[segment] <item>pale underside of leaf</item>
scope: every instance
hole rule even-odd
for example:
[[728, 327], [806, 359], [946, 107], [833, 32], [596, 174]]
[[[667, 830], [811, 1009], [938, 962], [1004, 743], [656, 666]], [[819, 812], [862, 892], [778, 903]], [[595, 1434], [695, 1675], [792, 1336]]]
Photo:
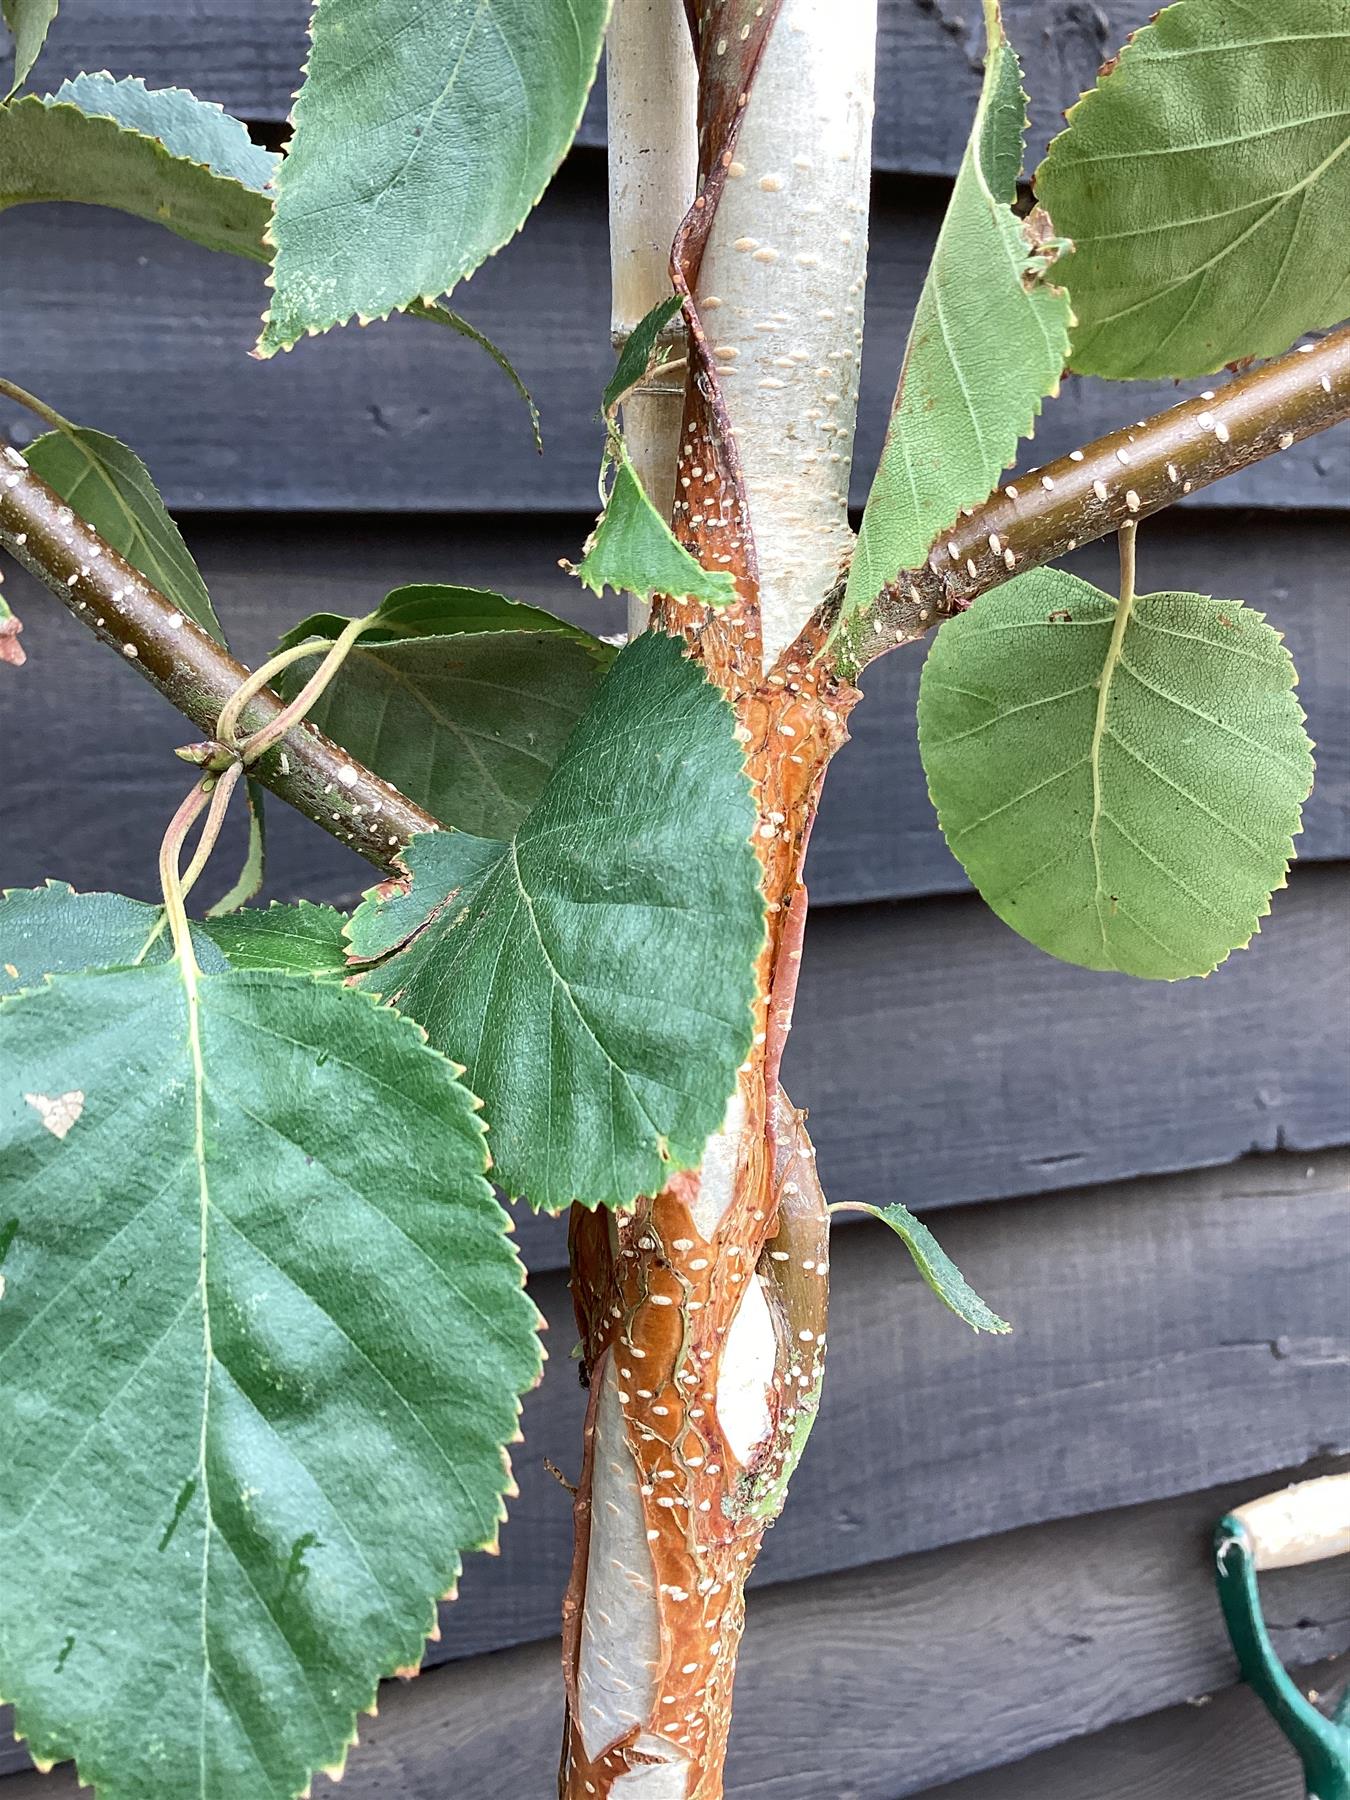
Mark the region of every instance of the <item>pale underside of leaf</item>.
[[942, 629], [924, 672], [920, 696], [920, 741], [929, 785], [947, 841], [990, 906], [1013, 928], [1049, 953], [1084, 966], [1165, 979], [1208, 973], [1255, 934], [1275, 888], [1283, 885], [1313, 766], [1288, 653], [1261, 616], [1236, 603], [1176, 592], [1140, 596], [1119, 632], [1116, 602], [1061, 570], [1022, 576]]
[[404, 859], [412, 875], [411, 892], [371, 896], [348, 929], [355, 959], [371, 963], [363, 983], [424, 1023], [433, 1042], [466, 1066], [491, 1120], [494, 1180], [539, 1208], [556, 1210], [570, 1203], [621, 1205], [662, 1185], [672, 1170], [697, 1166], [706, 1138], [719, 1127], [750, 1039], [755, 962], [763, 941], [763, 903], [751, 837], [754, 813], [729, 705], [672, 638], [647, 633], [622, 652], [522, 826], [508, 844], [442, 832], [415, 840]]
[[866, 506], [845, 592], [843, 621], [867, 608], [902, 571], [920, 567], [932, 543], [965, 506], [985, 498], [1016, 454], [1018, 440], [1031, 433], [1044, 397], [1055, 394], [1068, 350], [1069, 297], [1045, 278], [1049, 264], [1011, 208], [1022, 157], [1025, 107], [1016, 55], [1003, 36], [996, 6], [986, 0], [989, 52], [980, 104], [911, 329], [885, 448]]
[[50, 26], [58, 11], [58, 0], [3, 0], [3, 17], [14, 38], [14, 66], [10, 91], [11, 95], [26, 81], [44, 45]]
[[252, 143], [244, 124], [226, 113], [219, 104], [202, 100], [187, 90], [176, 88], [149, 89], [140, 78], [115, 78], [106, 73], [83, 73], [63, 82], [51, 98], [54, 103], [70, 102], [87, 114], [111, 117], [122, 126], [159, 140], [174, 157], [200, 164], [217, 174], [260, 192], [271, 184], [281, 159], [277, 154]]
[[1198, 375], [1236, 360], [1283, 351], [1302, 331], [1335, 324], [1350, 311], [1350, 261], [1345, 224], [1350, 212], [1350, 6], [1343, 0], [1184, 0], [1165, 9], [1127, 44], [1117, 63], [1068, 114], [1068, 129], [1054, 141], [1037, 177], [1038, 191], [1075, 250], [1063, 266], [1078, 316], [1071, 361], [1077, 371], [1119, 378]]
[[[63, 979], [0, 1006], [0, 1176], [9, 1231], [0, 1319], [0, 1406], [7, 1454], [0, 1489], [0, 1684], [37, 1759], [75, 1758], [106, 1800], [277, 1800], [300, 1793], [317, 1767], [339, 1764], [380, 1677], [415, 1661], [464, 1550], [492, 1542], [510, 1486], [504, 1448], [517, 1432], [518, 1396], [538, 1375], [537, 1319], [485, 1179], [483, 1137], [472, 1099], [412, 1026], [346, 989], [270, 973], [191, 977], [175, 965]], [[82, 1099], [61, 1136], [15, 1090]]]
[[272, 298], [258, 349], [264, 357], [355, 316], [366, 321], [447, 292], [515, 234], [539, 198], [574, 137], [596, 69], [609, 8], [606, 0], [350, 0], [318, 0], [311, 25], [312, 54], [293, 114], [294, 135], [277, 182], [278, 200], [269, 236], [276, 247]]
[[200, 160], [173, 154], [156, 138], [118, 123], [113, 117], [89, 115], [75, 105], [25, 96], [0, 110], [0, 208], [29, 202], [73, 201], [113, 207], [158, 224], [207, 247], [266, 262], [269, 254], [261, 238], [271, 203], [266, 195], [232, 177], [217, 173]]

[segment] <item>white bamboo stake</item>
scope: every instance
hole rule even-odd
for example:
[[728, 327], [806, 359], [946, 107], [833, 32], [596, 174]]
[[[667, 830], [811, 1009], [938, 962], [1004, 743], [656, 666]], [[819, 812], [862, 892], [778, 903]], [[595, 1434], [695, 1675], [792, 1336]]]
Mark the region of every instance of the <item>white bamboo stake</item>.
[[[618, 0], [608, 33], [606, 69], [608, 114], [612, 339], [617, 351], [639, 321], [671, 292], [670, 251], [675, 232], [694, 199], [697, 167], [696, 123], [697, 75], [682, 0]], [[626, 443], [646, 492], [669, 518], [685, 389], [683, 364], [669, 371], [659, 370], [628, 396], [623, 411]], [[645, 628], [649, 603], [632, 598], [629, 607], [630, 635]]]

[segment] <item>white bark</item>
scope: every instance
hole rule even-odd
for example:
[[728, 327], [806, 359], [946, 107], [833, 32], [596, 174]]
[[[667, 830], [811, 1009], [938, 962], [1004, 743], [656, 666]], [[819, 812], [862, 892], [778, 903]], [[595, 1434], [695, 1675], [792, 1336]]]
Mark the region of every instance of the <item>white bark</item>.
[[748, 488], [750, 517], [758, 552], [765, 653], [769, 662], [796, 635], [832, 584], [850, 542], [847, 496], [856, 415], [866, 263], [877, 0], [786, 0], [764, 52], [703, 264], [697, 299], [718, 365]]

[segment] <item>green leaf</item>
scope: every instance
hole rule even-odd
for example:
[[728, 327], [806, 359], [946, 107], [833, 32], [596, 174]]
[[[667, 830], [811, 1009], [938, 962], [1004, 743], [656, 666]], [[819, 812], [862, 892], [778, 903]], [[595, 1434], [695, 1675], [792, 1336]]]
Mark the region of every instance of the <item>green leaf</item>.
[[140, 78], [115, 78], [105, 73], [82, 73], [63, 82], [48, 103], [71, 103], [87, 114], [113, 118], [124, 127], [159, 140], [174, 157], [201, 164], [214, 173], [261, 192], [274, 180], [281, 157], [251, 142], [246, 126], [215, 103], [201, 100], [187, 90], [177, 88], [149, 89]]
[[[203, 580], [143, 461], [124, 444], [103, 433], [73, 424], [41, 405], [40, 416], [56, 421], [58, 428], [36, 440], [25, 453], [28, 462], [109, 544], [172, 601], [188, 617], [223, 644], [226, 640]], [[260, 890], [265, 872], [264, 789], [251, 777], [244, 788], [248, 815], [248, 841], [243, 868], [228, 892], [210, 909], [212, 914], [231, 911], [253, 897]]]
[[58, 0], [3, 0], [0, 11], [14, 38], [14, 66], [12, 83], [7, 98], [23, 85], [43, 48], [50, 26], [58, 12]]
[[1281, 352], [1303, 331], [1338, 323], [1350, 310], [1350, 158], [1346, 97], [1350, 13], [1342, 0], [1179, 0], [1136, 34], [1098, 84], [1075, 105], [1037, 175], [1038, 193], [1076, 249], [1063, 267], [1078, 318], [1071, 361], [1076, 371], [1112, 377], [1181, 377], [1213, 371], [1229, 361]]
[[[534, 803], [572, 729], [591, 703], [615, 651], [589, 634], [543, 611], [486, 591], [448, 586], [419, 585], [397, 589], [381, 604], [376, 622], [363, 634], [308, 718], [362, 762], [445, 823], [482, 836], [509, 837]], [[350, 621], [333, 615], [317, 615], [286, 635], [281, 648], [314, 636], [328, 644]], [[304, 660], [282, 673], [276, 684], [288, 698], [297, 693], [314, 666]]]
[[1031, 433], [1044, 396], [1056, 394], [1068, 349], [1069, 297], [1046, 280], [1055, 247], [1038, 241], [1038, 224], [1018, 218], [1011, 209], [1024, 150], [1025, 102], [1016, 55], [1003, 33], [996, 4], [986, 0], [987, 62], [979, 108], [912, 324], [883, 455], [868, 498], [844, 596], [843, 621], [871, 606], [885, 585], [904, 570], [919, 568], [938, 535], [956, 519], [961, 507], [983, 500], [1015, 457], [1018, 441]]
[[270, 211], [270, 198], [231, 173], [218, 173], [211, 160], [237, 149], [224, 114], [178, 89], [145, 92], [145, 105], [136, 99], [135, 114], [147, 122], [162, 108], [165, 128], [177, 146], [196, 144], [190, 154], [172, 150], [142, 127], [122, 124], [105, 109], [128, 98], [103, 96], [97, 116], [68, 101], [27, 96], [0, 108], [0, 208], [30, 202], [73, 201], [110, 206], [164, 226], [191, 241], [265, 262], [270, 257], [262, 236]]
[[1068, 962], [1163, 980], [1205, 974], [1250, 940], [1286, 872], [1314, 769], [1289, 654], [1261, 615], [1235, 602], [1172, 591], [1142, 596], [1121, 616], [1112, 597], [1062, 571], [1043, 568], [996, 590], [941, 628], [924, 668], [919, 697], [920, 746], [931, 792], [947, 842], [996, 914], [1032, 943]]
[[602, 595], [606, 586], [646, 598], [656, 593], [698, 600], [709, 606], [727, 605], [736, 600], [734, 578], [727, 570], [707, 571], [678, 541], [646, 493], [620, 439], [612, 436], [606, 454], [613, 464], [613, 479], [605, 508], [584, 550], [582, 562], [571, 571], [592, 591]]
[[265, 356], [358, 315], [363, 321], [445, 293], [513, 236], [541, 195], [575, 135], [599, 57], [609, 0], [496, 0], [490, 9], [474, 0], [319, 0], [313, 15], [309, 67], [294, 110], [294, 134], [276, 185], [274, 294], [258, 349]]
[[621, 351], [614, 374], [604, 391], [602, 406], [606, 416], [611, 415], [623, 400], [628, 391], [645, 377], [656, 355], [660, 334], [681, 311], [682, 301], [680, 294], [673, 293], [649, 311], [630, 333]]
[[411, 303], [408, 309], [413, 315], [439, 324], [467, 338], [481, 347], [505, 374], [525, 403], [529, 412], [536, 449], [543, 454], [543, 444], [539, 413], [530, 393], [513, 365], [496, 344], [459, 314], [439, 304], [422, 301]]
[[750, 1042], [756, 961], [764, 940], [763, 903], [751, 837], [756, 818], [728, 701], [672, 638], [648, 632], [623, 650], [529, 815], [508, 844], [447, 832], [416, 838], [403, 857], [412, 875], [410, 893], [368, 897], [348, 927], [356, 960], [389, 957], [364, 977], [365, 984], [426, 1025], [432, 1042], [465, 1064], [489, 1111], [495, 1180], [539, 1209], [556, 1211], [573, 1201], [618, 1206], [659, 1189], [674, 1171], [698, 1166], [708, 1136], [719, 1128]]
[[886, 1224], [903, 1241], [925, 1282], [943, 1303], [974, 1330], [1004, 1335], [1012, 1330], [1011, 1325], [991, 1310], [966, 1281], [957, 1266], [943, 1250], [930, 1230], [901, 1204], [895, 1203], [882, 1207], [859, 1202], [847, 1202], [848, 1209], [864, 1212]]
[[178, 964], [62, 978], [0, 1005], [0, 1179], [8, 1213], [0, 1326], [0, 1534], [0, 1685], [37, 1760], [74, 1759], [104, 1800], [182, 1800], [186, 1794], [265, 1800], [300, 1794], [317, 1768], [340, 1764], [381, 1677], [418, 1661], [440, 1597], [455, 1586], [462, 1550], [494, 1543], [510, 1483], [505, 1447], [518, 1433], [519, 1396], [540, 1372], [536, 1322], [502, 1212], [486, 1182], [484, 1136], [473, 1098], [411, 1023], [346, 988], [261, 970], [187, 978]]
[[[6, 890], [0, 896], [0, 997], [41, 986], [48, 976], [131, 965], [155, 966], [168, 960], [172, 949], [162, 907], [112, 893], [78, 893], [65, 882], [49, 881], [39, 888]], [[200, 966], [209, 972], [222, 972], [229, 963], [200, 925], [192, 925], [192, 939]]]
[[273, 902], [266, 908], [245, 907], [226, 916], [207, 920], [200, 929], [234, 969], [271, 969], [298, 974], [311, 974], [321, 979], [342, 980], [352, 972], [346, 960], [345, 916], [334, 908], [304, 900], [291, 904]]
[[168, 597], [188, 617], [222, 643], [223, 634], [203, 580], [143, 461], [125, 445], [104, 433], [63, 421], [61, 428], [40, 437], [24, 451], [29, 465], [110, 545]]

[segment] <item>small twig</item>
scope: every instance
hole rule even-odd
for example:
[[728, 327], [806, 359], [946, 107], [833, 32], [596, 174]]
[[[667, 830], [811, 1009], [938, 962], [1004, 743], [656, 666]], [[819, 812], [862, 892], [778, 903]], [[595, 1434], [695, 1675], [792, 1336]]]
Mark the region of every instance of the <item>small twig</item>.
[[[113, 647], [203, 732], [214, 736], [220, 713], [249, 675], [249, 671], [101, 539], [26, 462], [18, 451], [7, 446], [0, 455], [0, 542], [101, 640]], [[308, 723], [300, 723], [262, 754], [251, 772], [279, 796], [379, 867], [389, 867], [414, 834], [439, 829], [440, 822], [370, 771]], [[286, 709], [280, 696], [268, 688], [251, 697], [237, 724], [250, 734], [271, 726]], [[221, 749], [220, 767], [231, 761], [235, 752]]]
[[548, 1457], [543, 1457], [543, 1467], [568, 1493], [575, 1497], [578, 1491], [577, 1485], [570, 1481]]
[[[1183, 497], [1350, 417], [1350, 326], [1236, 377], [1223, 388], [1175, 406], [1139, 425], [1123, 428], [1001, 487], [978, 507], [970, 508], [936, 541], [921, 569], [900, 574], [855, 625], [844, 627], [831, 648], [845, 673], [855, 673], [883, 652], [914, 640], [983, 593], [1028, 570], [1059, 559], [1081, 546], [1159, 511]], [[838, 607], [838, 594], [826, 606]]]

